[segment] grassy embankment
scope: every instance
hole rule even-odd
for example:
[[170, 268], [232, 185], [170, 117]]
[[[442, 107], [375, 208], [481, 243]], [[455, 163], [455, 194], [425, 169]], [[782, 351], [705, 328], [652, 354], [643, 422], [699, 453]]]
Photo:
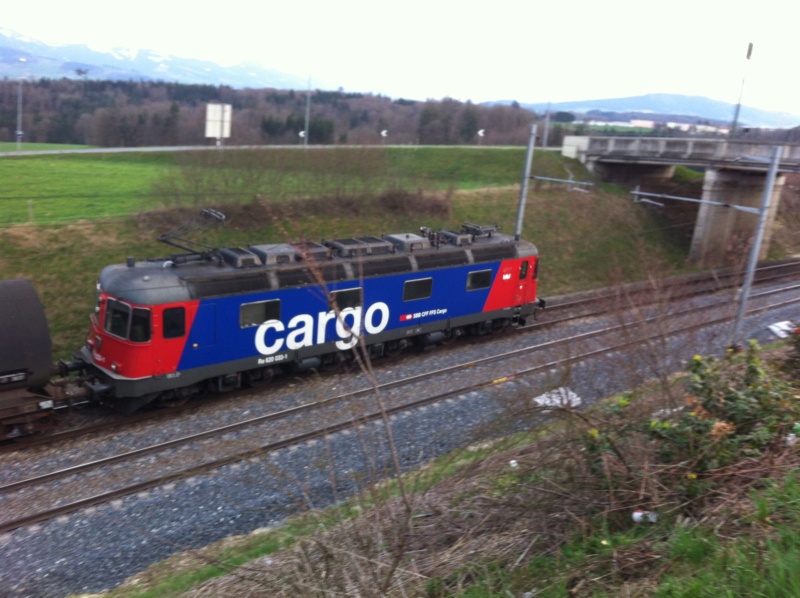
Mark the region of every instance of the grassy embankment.
[[[227, 225], [207, 232], [202, 239], [213, 245], [258, 243], [418, 230], [419, 225], [454, 228], [464, 221], [501, 225], [504, 232], [513, 232], [525, 149], [460, 148], [411, 148], [382, 150], [340, 149], [237, 152], [143, 153], [8, 157], [0, 160], [0, 178], [5, 182], [0, 193], [0, 278], [26, 277], [32, 281], [45, 302], [58, 358], [81, 344], [93, 298], [94, 281], [101, 268], [131, 255], [140, 259], [171, 253], [171, 249], [155, 241], [156, 237], [203, 207], [216, 207], [230, 216]], [[627, 195], [599, 185], [589, 193], [569, 191], [563, 185], [530, 186], [523, 235], [537, 244], [543, 257], [541, 292], [544, 296], [606, 284], [617, 276], [643, 279], [654, 269], [682, 268], [685, 251], [644, 207], [633, 205]], [[578, 181], [589, 178], [580, 165], [551, 152], [536, 152], [533, 169], [535, 175], [565, 178], [573, 171]]]

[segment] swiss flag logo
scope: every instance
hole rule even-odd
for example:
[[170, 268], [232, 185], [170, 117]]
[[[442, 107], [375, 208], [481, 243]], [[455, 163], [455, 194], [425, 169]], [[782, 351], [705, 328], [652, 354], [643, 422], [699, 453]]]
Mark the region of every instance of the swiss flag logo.
[[413, 319], [413, 315], [411, 314], [405, 314], [400, 316], [400, 321], [403, 322]]

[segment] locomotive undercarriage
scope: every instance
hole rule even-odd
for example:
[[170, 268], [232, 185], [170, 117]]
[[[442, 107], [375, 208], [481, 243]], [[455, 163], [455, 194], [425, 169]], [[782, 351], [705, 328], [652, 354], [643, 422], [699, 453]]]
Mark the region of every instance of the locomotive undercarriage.
[[0, 441], [7, 440], [48, 430], [57, 425], [56, 408], [74, 405], [77, 399], [107, 405], [120, 412], [129, 414], [148, 406], [167, 407], [179, 405], [191, 399], [210, 394], [220, 394], [242, 388], [264, 386], [280, 375], [305, 371], [331, 371], [353, 362], [357, 351], [363, 355], [365, 349], [369, 358], [392, 357], [412, 349], [423, 350], [431, 346], [447, 344], [463, 336], [485, 336], [513, 326], [524, 325], [526, 318], [545, 306], [541, 300], [537, 308], [529, 308], [524, 313], [518, 308], [487, 314], [478, 314], [455, 321], [440, 321], [373, 336], [369, 345], [345, 351], [337, 349], [334, 342], [308, 348], [305, 353], [296, 350], [291, 358], [280, 364], [248, 369], [249, 361], [234, 365], [235, 371], [230, 371], [232, 364], [220, 364], [217, 374], [193, 378], [191, 371], [157, 379], [127, 380], [96, 368], [86, 347], [76, 354], [76, 361], [58, 364], [54, 369], [54, 382], [41, 389], [0, 392]]
[[299, 355], [292, 361], [288, 361], [283, 364], [228, 373], [206, 379], [190, 385], [130, 399], [107, 399], [103, 402], [124, 413], [132, 413], [148, 405], [165, 406], [170, 407], [183, 404], [190, 399], [211, 394], [220, 394], [245, 387], [256, 388], [265, 386], [278, 376], [313, 371], [334, 371], [356, 360], [356, 352], [360, 353], [363, 359], [365, 349], [369, 358], [394, 357], [412, 349], [423, 350], [431, 346], [448, 344], [464, 336], [483, 336], [496, 333], [509, 327], [523, 325], [525, 321], [517, 312], [506, 317], [487, 319], [458, 326], [432, 330], [400, 338], [377, 339], [365, 347], [357, 346], [345, 352], [335, 348], [334, 343], [327, 343], [328, 351], [303, 357]]

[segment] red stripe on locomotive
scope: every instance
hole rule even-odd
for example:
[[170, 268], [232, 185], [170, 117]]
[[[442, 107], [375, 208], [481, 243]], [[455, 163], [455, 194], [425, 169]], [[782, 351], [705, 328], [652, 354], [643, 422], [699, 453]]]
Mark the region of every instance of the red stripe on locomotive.
[[489, 294], [483, 308], [484, 312], [508, 308], [536, 301], [537, 282], [535, 278], [537, 256], [522, 259], [506, 260], [501, 263]]

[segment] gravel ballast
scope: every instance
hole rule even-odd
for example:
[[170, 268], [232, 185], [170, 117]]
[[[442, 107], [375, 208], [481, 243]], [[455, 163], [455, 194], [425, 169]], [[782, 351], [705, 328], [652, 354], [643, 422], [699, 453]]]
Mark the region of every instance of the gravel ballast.
[[[350, 495], [364, 479], [375, 480], [390, 469], [383, 422], [373, 422], [356, 431], [336, 433], [324, 441], [316, 441], [188, 479], [38, 525], [25, 527], [0, 536], [0, 596], [58, 597], [73, 593], [93, 593], [110, 589], [138, 571], [181, 550], [200, 547], [230, 535], [245, 534], [253, 530], [278, 524], [288, 515], [311, 506], [320, 508]], [[409, 470], [443, 453], [500, 431], [490, 423], [507, 412], [510, 398], [532, 397], [566, 381], [554, 370], [533, 380], [516, 379], [391, 418], [392, 428], [403, 468]], [[646, 358], [635, 354], [598, 357], [570, 367], [568, 383], [586, 404], [629, 387], [631, 370], [647, 372], [648, 364], [631, 361]], [[687, 338], [671, 340], [663, 365], [677, 372], [694, 353], [715, 353], [728, 342], [729, 324]], [[743, 331], [763, 343], [772, 340], [766, 326], [777, 321], [797, 319], [798, 309], [793, 306], [768, 315], [759, 315], [748, 319]], [[409, 369], [429, 367], [436, 358], [436, 351], [410, 362]], [[497, 340], [513, 348], [515, 340], [510, 337]], [[486, 351], [478, 346], [465, 351]]]

